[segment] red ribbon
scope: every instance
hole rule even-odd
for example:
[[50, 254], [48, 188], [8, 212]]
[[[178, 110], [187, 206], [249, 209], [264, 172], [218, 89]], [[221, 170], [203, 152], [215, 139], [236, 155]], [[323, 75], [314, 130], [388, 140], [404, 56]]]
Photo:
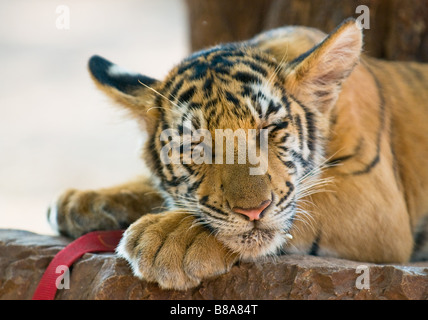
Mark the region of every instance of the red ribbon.
[[123, 230], [116, 230], [112, 231], [95, 231], [84, 235], [70, 243], [63, 249], [57, 253], [45, 271], [36, 289], [32, 298], [34, 300], [54, 300], [58, 288], [56, 282], [61, 275], [57, 273], [58, 266], [65, 266], [69, 268], [72, 264], [86, 253], [101, 252], [114, 252], [123, 234]]

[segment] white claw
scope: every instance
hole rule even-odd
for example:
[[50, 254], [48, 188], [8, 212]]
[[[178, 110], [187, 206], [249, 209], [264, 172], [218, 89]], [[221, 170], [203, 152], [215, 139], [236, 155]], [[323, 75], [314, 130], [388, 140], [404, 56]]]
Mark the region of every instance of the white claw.
[[58, 222], [58, 204], [56, 198], [55, 199], [55, 200], [51, 202], [51, 204], [49, 210], [48, 222], [53, 231], [57, 232], [57, 234], [59, 229]]

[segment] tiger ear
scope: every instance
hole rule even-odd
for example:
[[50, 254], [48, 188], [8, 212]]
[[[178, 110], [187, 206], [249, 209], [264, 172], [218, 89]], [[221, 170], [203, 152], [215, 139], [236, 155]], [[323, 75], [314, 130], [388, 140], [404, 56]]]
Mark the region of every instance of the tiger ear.
[[256, 36], [248, 41], [248, 44], [255, 46], [273, 56], [279, 64], [283, 64], [285, 62], [289, 62], [293, 60], [316, 45], [323, 41], [327, 35], [323, 32], [317, 29], [303, 26], [286, 26], [264, 32]]
[[139, 120], [143, 120], [145, 127], [148, 132], [153, 132], [157, 123], [159, 117], [159, 113], [157, 109], [152, 107], [154, 99], [154, 90], [161, 82], [140, 74], [128, 71], [99, 56], [95, 55], [90, 58], [88, 65], [89, 71], [96, 85], [100, 89], [114, 100], [125, 107]]
[[334, 105], [338, 97], [343, 81], [347, 79], [354, 67], [358, 64], [363, 44], [362, 32], [357, 22], [353, 19], [347, 19], [340, 25], [328, 36], [319, 44], [301, 55], [291, 62], [288, 66], [285, 86], [290, 93], [306, 104], [317, 106], [321, 112], [329, 112]]

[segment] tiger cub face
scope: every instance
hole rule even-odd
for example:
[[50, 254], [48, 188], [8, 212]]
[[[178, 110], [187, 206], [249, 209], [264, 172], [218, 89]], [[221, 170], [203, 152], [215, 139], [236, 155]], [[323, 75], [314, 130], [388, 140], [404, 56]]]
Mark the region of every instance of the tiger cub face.
[[[276, 50], [263, 49], [254, 41], [222, 45], [193, 54], [173, 69], [162, 82], [137, 74], [126, 72], [101, 57], [95, 56], [90, 60], [89, 67], [96, 83], [117, 101], [126, 106], [140, 122], [149, 135], [142, 155], [151, 170], [171, 209], [180, 209], [196, 217], [196, 221], [210, 229], [222, 242], [245, 259], [277, 252], [286, 241], [295, 219], [299, 219], [300, 201], [309, 194], [312, 186], [316, 185], [324, 159], [324, 148], [328, 140], [329, 116], [340, 91], [340, 86], [358, 61], [362, 45], [361, 32], [353, 21], [346, 21], [324, 41], [290, 61], [272, 53]], [[274, 46], [282, 44], [276, 38]]]

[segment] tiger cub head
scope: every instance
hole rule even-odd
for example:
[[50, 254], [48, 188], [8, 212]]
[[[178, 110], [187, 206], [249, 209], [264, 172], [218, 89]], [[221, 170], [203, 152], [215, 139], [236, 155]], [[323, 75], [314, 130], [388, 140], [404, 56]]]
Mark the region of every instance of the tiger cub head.
[[324, 158], [324, 149], [328, 140], [329, 116], [339, 95], [342, 83], [349, 75], [358, 62], [362, 46], [362, 33], [354, 20], [347, 20], [328, 36], [314, 29], [288, 27], [265, 33], [249, 41], [220, 45], [192, 54], [170, 71], [162, 82], [139, 74], [126, 71], [96, 55], [89, 60], [89, 69], [96, 84], [117, 102], [126, 107], [148, 135], [143, 155], [168, 203], [171, 210], [184, 210], [196, 217], [196, 221], [210, 229], [221, 241], [245, 259], [276, 253], [287, 241], [295, 220], [299, 218], [299, 204], [317, 181]]

